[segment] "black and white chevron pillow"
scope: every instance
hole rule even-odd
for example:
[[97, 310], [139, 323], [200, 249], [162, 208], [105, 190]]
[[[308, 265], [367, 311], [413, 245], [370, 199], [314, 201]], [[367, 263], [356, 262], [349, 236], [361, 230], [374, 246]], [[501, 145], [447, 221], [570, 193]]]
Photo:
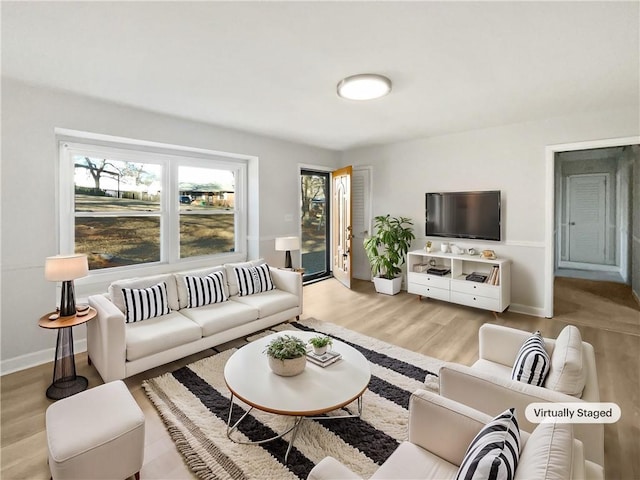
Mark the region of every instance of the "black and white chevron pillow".
[[204, 277], [192, 276], [185, 276], [184, 279], [188, 293], [188, 308], [198, 307], [215, 303], [219, 303], [229, 300], [224, 287], [224, 275], [222, 271], [216, 271]]
[[524, 342], [519, 351], [512, 369], [511, 379], [538, 386], [543, 386], [550, 369], [550, 358], [545, 349], [545, 344], [540, 332], [537, 331]]
[[246, 296], [275, 289], [269, 268], [267, 264], [262, 264], [262, 265], [250, 267], [236, 267], [234, 269], [238, 285], [239, 295], [242, 296]]
[[496, 417], [481, 429], [469, 446], [456, 476], [456, 480], [513, 480], [520, 455], [521, 442], [520, 434], [514, 408], [510, 408]]
[[163, 282], [147, 288], [141, 289], [122, 288], [123, 297], [124, 297], [126, 323], [131, 323], [171, 313], [168, 305], [167, 284]]

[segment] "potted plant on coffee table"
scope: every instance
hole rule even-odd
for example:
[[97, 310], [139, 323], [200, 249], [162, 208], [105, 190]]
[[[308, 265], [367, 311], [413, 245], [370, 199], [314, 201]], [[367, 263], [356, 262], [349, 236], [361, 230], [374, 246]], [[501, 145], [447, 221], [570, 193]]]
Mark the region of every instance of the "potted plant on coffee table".
[[391, 295], [395, 295], [400, 291], [402, 282], [401, 267], [405, 262], [407, 253], [412, 241], [415, 237], [413, 233], [413, 224], [408, 217], [393, 217], [388, 214], [383, 216], [376, 216], [374, 220], [375, 234], [364, 240], [364, 248], [370, 263], [375, 287], [377, 292]]
[[297, 337], [288, 334], [275, 337], [267, 346], [264, 352], [267, 354], [270, 368], [275, 374], [283, 376], [293, 376], [302, 373], [306, 365], [306, 343]]
[[312, 345], [314, 353], [317, 355], [323, 355], [327, 350], [330, 345], [332, 345], [332, 339], [327, 336], [315, 336], [308, 341]]

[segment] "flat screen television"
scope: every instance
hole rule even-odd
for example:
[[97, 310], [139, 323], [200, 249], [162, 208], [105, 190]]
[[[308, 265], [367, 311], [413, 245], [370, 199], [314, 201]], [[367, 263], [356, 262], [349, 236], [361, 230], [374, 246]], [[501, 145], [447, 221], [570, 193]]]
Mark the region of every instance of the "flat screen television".
[[501, 241], [501, 191], [478, 191], [476, 192], [442, 192], [426, 193], [426, 224], [425, 228], [426, 236], [460, 238]]

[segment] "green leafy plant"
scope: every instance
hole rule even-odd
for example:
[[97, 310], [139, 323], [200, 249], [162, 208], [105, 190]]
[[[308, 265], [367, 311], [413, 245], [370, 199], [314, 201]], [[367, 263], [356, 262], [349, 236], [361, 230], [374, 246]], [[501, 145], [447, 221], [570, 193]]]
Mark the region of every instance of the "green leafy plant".
[[313, 347], [319, 348], [327, 346], [332, 344], [332, 340], [330, 337], [326, 336], [317, 336], [310, 339], [309, 342]]
[[403, 217], [392, 217], [388, 214], [384, 216], [376, 216], [374, 222], [375, 234], [364, 240], [364, 248], [371, 266], [372, 274], [387, 279], [392, 279], [398, 276], [401, 272], [401, 267], [405, 261], [407, 253], [412, 241], [415, 237], [413, 233], [413, 224], [409, 218]]
[[289, 335], [283, 335], [277, 337], [270, 342], [264, 351], [269, 356], [281, 360], [297, 358], [306, 355], [306, 343], [297, 337]]

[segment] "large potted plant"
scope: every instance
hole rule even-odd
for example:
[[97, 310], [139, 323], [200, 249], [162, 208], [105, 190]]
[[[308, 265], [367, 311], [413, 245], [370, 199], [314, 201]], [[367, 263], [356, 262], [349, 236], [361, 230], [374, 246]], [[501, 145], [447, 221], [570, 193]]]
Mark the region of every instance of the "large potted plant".
[[364, 248], [370, 263], [375, 287], [377, 292], [391, 295], [395, 295], [400, 291], [402, 282], [401, 267], [405, 262], [407, 253], [412, 241], [415, 237], [413, 233], [413, 223], [407, 217], [393, 217], [388, 214], [384, 216], [376, 216], [374, 220], [375, 234], [364, 240]]

